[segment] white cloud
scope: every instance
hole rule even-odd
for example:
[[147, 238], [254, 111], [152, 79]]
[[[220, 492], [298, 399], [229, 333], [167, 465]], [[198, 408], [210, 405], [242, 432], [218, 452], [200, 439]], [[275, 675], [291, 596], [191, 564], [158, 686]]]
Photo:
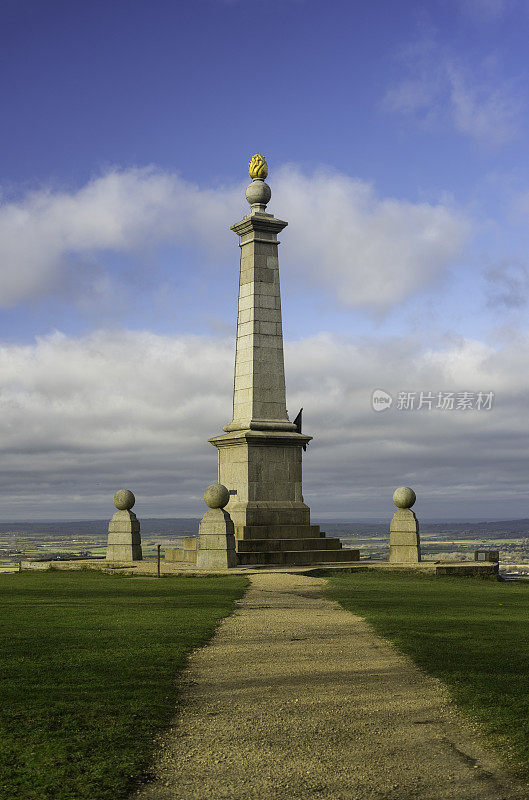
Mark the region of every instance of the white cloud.
[[485, 271], [484, 275], [489, 284], [489, 296], [488, 305], [492, 308], [505, 312], [505, 309], [521, 309], [527, 304], [529, 297], [529, 269], [526, 263], [515, 259], [501, 261]]
[[105, 251], [130, 253], [166, 242], [197, 243], [202, 250], [218, 246], [218, 236], [226, 232], [226, 213], [235, 213], [238, 199], [236, 189], [204, 190], [178, 177], [152, 168], [113, 171], [92, 180], [79, 190], [68, 192], [32, 191], [19, 201], [0, 205], [0, 302], [5, 308], [50, 289], [56, 289], [65, 273], [69, 259], [94, 255]]
[[[37, 340], [34, 345], [0, 347], [0, 426], [4, 457], [2, 468], [6, 502], [13, 515], [19, 507], [22, 517], [30, 506], [45, 516], [48, 507], [62, 507], [72, 518], [86, 513], [88, 496], [97, 505], [98, 495], [105, 497], [118, 484], [130, 482], [143, 487], [153, 499], [152, 515], [157, 515], [156, 498], [181, 492], [186, 496], [191, 483], [196, 490], [196, 471], [203, 462], [204, 481], [214, 481], [211, 447], [205, 440], [208, 433], [213, 434], [228, 413], [225, 402], [232, 384], [233, 342], [186, 337], [175, 339], [151, 334], [101, 331], [80, 339], [70, 339], [59, 333]], [[202, 430], [201, 422], [212, 419], [213, 431]], [[75, 497], [82, 501], [78, 513]], [[4, 506], [4, 519], [11, 514]]]
[[440, 85], [434, 80], [432, 75], [427, 76], [408, 78], [404, 79], [387, 92], [384, 103], [388, 109], [394, 112], [409, 114], [414, 114], [419, 113], [427, 115], [435, 101], [436, 96], [441, 89]]
[[[54, 290], [71, 281], [70, 268], [81, 259], [95, 259], [104, 252], [131, 254], [163, 243], [184, 244], [219, 258], [234, 253], [234, 238], [228, 226], [247, 212], [243, 185], [202, 189], [174, 175], [153, 169], [133, 169], [111, 172], [72, 192], [33, 191], [19, 201], [0, 204], [0, 305], [7, 307]], [[334, 295], [347, 307], [362, 307], [383, 311], [420, 290], [437, 277], [458, 254], [469, 228], [461, 213], [445, 203], [431, 204], [379, 197], [369, 184], [337, 173], [321, 170], [307, 176], [299, 167], [289, 166], [275, 170], [272, 182], [273, 198], [270, 208], [288, 220], [288, 260]], [[107, 285], [99, 268], [92, 291], [99, 293]]]
[[521, 106], [520, 101], [516, 99], [512, 90], [507, 81], [495, 86], [488, 81], [474, 82], [452, 63], [445, 66], [450, 85], [450, 98], [455, 129], [480, 142], [495, 146], [503, 145], [515, 138], [518, 132], [518, 117]]
[[447, 123], [457, 132], [488, 148], [501, 146], [515, 139], [520, 133], [520, 118], [523, 102], [516, 86], [516, 80], [503, 78], [496, 58], [491, 57], [474, 66], [456, 59], [432, 39], [404, 49], [402, 56], [406, 67], [406, 74], [385, 94], [384, 103], [387, 110], [412, 116], [422, 125], [432, 128], [446, 127]]
[[[303, 405], [305, 429], [315, 436], [304, 461], [305, 498], [317, 516], [348, 518], [391, 515], [391, 493], [396, 484], [412, 484], [419, 495], [418, 513], [440, 517], [500, 517], [527, 516], [527, 467], [529, 396], [526, 373], [529, 350], [529, 335], [496, 348], [479, 341], [454, 339], [426, 348], [413, 338], [347, 341], [324, 333], [286, 346], [288, 404], [292, 418]], [[4, 444], [0, 504], [2, 518], [99, 518], [112, 515], [112, 493], [123, 486], [137, 493], [139, 517], [200, 515], [202, 488], [216, 480], [216, 450], [206, 441], [230, 419], [233, 363], [233, 341], [201, 337], [164, 337], [146, 333], [102, 331], [74, 340], [57, 333], [28, 346], [4, 345], [0, 348], [0, 435]], [[381, 387], [396, 397], [399, 391], [495, 391], [493, 411], [387, 411], [379, 414], [371, 411], [371, 391]]]
[[289, 221], [288, 250], [281, 254], [283, 263], [296, 265], [302, 275], [331, 288], [342, 305], [351, 308], [367, 308], [382, 313], [433, 283], [461, 253], [463, 244], [469, 232], [469, 224], [463, 215], [447, 204], [414, 203], [390, 198], [379, 198], [371, 184], [324, 170], [305, 177], [299, 169], [286, 167], [280, 171], [273, 199], [277, 208], [286, 210]]

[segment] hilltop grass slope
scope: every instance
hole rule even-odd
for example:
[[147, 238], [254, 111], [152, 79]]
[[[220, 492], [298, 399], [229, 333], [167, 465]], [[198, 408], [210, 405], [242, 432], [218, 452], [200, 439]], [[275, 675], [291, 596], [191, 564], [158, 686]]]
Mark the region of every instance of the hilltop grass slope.
[[519, 775], [529, 776], [529, 582], [501, 582], [471, 578], [441, 578], [413, 573], [381, 573], [368, 571], [354, 574], [329, 574], [327, 595], [347, 609], [367, 619], [379, 634], [392, 641], [424, 671], [441, 679], [460, 708], [480, 724]]
[[234, 601], [243, 595], [247, 582], [244, 577], [176, 577], [148, 580], [130, 579], [93, 572], [54, 572], [0, 575], [0, 800], [99, 800], [125, 797], [145, 772], [152, 754], [154, 736], [168, 725], [177, 701], [176, 677], [190, 650], [207, 642], [219, 621], [234, 610]]

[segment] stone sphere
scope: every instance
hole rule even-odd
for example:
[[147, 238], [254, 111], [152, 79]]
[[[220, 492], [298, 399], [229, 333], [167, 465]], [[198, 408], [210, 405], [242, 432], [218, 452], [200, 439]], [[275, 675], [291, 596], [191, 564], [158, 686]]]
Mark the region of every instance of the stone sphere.
[[135, 502], [135, 496], [130, 490], [122, 489], [118, 490], [114, 496], [114, 504], [118, 510], [130, 510], [134, 506]]
[[271, 198], [271, 188], [262, 180], [258, 179], [254, 179], [248, 187], [246, 191], [246, 199], [250, 205], [257, 204], [267, 205]]
[[414, 491], [410, 487], [401, 486], [396, 489], [393, 495], [393, 501], [395, 505], [399, 508], [404, 509], [412, 507], [416, 500], [416, 495]]
[[205, 489], [204, 496], [204, 501], [211, 509], [220, 508], [224, 508], [227, 504], [229, 500], [229, 491], [223, 484], [212, 484]]

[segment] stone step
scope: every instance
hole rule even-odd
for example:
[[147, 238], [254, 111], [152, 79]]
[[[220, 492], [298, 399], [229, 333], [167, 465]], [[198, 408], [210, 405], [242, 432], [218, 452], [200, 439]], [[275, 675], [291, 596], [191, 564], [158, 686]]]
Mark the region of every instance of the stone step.
[[236, 537], [238, 540], [273, 539], [299, 539], [303, 538], [312, 539], [325, 537], [325, 533], [321, 532], [318, 525], [253, 525], [249, 526], [236, 526]]
[[339, 563], [355, 561], [359, 561], [359, 550], [308, 550], [286, 551], [274, 551], [251, 553], [243, 552], [238, 554], [238, 558], [240, 566], [257, 566], [264, 565], [287, 566], [304, 566], [315, 565], [323, 563]]
[[337, 538], [323, 538], [282, 539], [263, 539], [241, 540], [237, 541], [237, 553], [243, 552], [247, 553], [275, 551], [324, 550], [341, 550], [341, 541]]

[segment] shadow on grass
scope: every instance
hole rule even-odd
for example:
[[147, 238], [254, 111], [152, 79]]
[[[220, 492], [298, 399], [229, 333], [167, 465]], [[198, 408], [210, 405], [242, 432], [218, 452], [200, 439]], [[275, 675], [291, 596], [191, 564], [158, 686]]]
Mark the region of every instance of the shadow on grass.
[[154, 736], [168, 726], [177, 702], [176, 678], [191, 650], [205, 644], [221, 620], [233, 611], [236, 600], [242, 596], [248, 583], [246, 577], [168, 577], [158, 581], [135, 581], [91, 571], [0, 574], [1, 703], [0, 708], [0, 799], [99, 800], [125, 797], [147, 770], [152, 754]]

